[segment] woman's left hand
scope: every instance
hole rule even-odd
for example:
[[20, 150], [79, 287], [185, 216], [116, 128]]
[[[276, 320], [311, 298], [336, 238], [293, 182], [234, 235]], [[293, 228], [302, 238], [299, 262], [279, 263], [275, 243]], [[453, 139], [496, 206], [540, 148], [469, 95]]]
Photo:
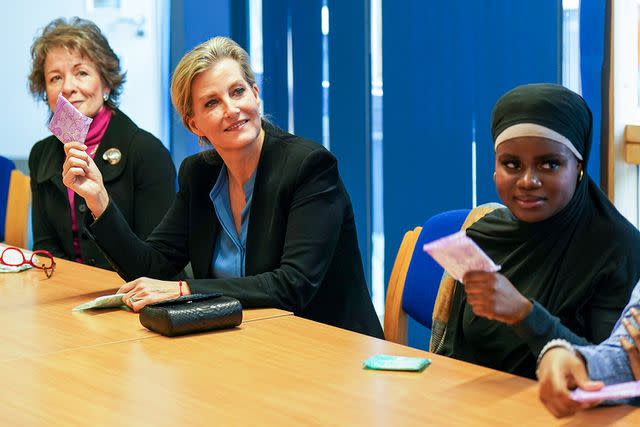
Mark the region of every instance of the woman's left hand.
[[530, 312], [533, 306], [531, 302], [520, 293], [506, 277], [501, 274], [496, 272], [470, 271], [465, 274], [463, 278], [463, 284], [467, 297], [467, 301], [476, 315], [508, 324], [516, 324], [525, 318]]
[[630, 312], [636, 323], [636, 325], [628, 319], [623, 319], [622, 322], [632, 341], [623, 336], [620, 339], [621, 344], [628, 356], [630, 365], [633, 373], [636, 380], [640, 380], [640, 329], [636, 326], [640, 324], [640, 312], [638, 309], [632, 308]]
[[[125, 284], [119, 289], [117, 293], [127, 293], [123, 298], [123, 302], [135, 312], [140, 311], [146, 305], [180, 297], [180, 282], [168, 281], [164, 281], [142, 277]], [[186, 282], [182, 281], [182, 291], [183, 295], [189, 295], [190, 291]]]

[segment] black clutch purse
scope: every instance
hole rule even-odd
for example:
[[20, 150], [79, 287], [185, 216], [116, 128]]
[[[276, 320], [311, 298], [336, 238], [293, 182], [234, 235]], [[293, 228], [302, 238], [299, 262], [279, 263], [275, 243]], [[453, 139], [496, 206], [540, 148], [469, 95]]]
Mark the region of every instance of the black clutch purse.
[[219, 329], [230, 328], [240, 325], [242, 321], [242, 306], [237, 299], [217, 294], [193, 294], [180, 297], [176, 299], [148, 305], [141, 310], [139, 318], [142, 325], [148, 329], [166, 336], [173, 336]]

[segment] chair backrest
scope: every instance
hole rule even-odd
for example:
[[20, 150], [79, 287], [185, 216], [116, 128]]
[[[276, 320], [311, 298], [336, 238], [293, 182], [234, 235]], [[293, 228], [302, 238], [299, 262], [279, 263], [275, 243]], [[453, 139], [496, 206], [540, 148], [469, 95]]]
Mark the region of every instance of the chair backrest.
[[27, 248], [28, 244], [28, 234], [29, 212], [31, 200], [30, 178], [15, 168], [11, 173], [7, 201], [4, 240], [6, 244], [23, 248]]
[[[449, 318], [456, 285], [456, 281], [448, 273], [444, 272], [437, 289], [437, 294], [432, 311], [430, 350], [435, 353], [439, 351], [444, 342], [444, 339]], [[466, 217], [460, 229], [465, 230], [486, 215], [496, 209], [505, 207], [498, 203], [488, 203], [475, 207]]]
[[406, 344], [407, 340], [407, 323], [406, 314], [402, 308], [402, 298], [404, 287], [405, 279], [415, 244], [421, 231], [421, 227], [418, 227], [405, 233], [395, 259], [388, 285], [385, 305], [384, 332], [386, 340], [402, 344]]
[[15, 165], [14, 162], [7, 158], [0, 156], [0, 241], [4, 241], [4, 233], [7, 203], [8, 194], [11, 171], [15, 169]]
[[443, 310], [450, 297], [450, 288], [445, 293], [441, 288], [441, 281], [448, 276], [444, 271], [422, 248], [424, 244], [466, 228], [488, 213], [502, 205], [491, 203], [470, 210], [465, 209], [443, 212], [428, 219], [422, 227], [418, 227], [406, 233], [396, 257], [388, 285], [385, 309], [384, 331], [386, 340], [407, 345], [407, 315], [428, 328], [432, 328], [436, 309]]
[[406, 278], [402, 303], [403, 310], [419, 323], [430, 329], [432, 322], [432, 314], [441, 278], [444, 272], [442, 267], [423, 251], [423, 245], [429, 242], [459, 231], [471, 209], [462, 209], [443, 212], [433, 216], [424, 223], [413, 252]]

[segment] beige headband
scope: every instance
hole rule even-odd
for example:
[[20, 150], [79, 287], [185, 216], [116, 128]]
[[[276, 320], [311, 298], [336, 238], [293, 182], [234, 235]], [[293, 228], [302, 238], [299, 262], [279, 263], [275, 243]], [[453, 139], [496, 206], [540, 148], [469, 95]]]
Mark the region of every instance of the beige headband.
[[495, 141], [494, 147], [494, 151], [497, 149], [498, 145], [510, 139], [526, 136], [543, 137], [557, 142], [566, 146], [579, 160], [583, 160], [582, 156], [568, 138], [555, 131], [544, 126], [532, 123], [520, 123], [507, 128], [498, 135]]

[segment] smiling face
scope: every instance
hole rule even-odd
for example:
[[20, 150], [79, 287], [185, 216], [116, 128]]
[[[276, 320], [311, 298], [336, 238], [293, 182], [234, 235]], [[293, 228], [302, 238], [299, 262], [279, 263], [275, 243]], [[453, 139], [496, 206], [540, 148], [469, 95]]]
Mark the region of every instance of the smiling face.
[[97, 68], [93, 62], [76, 51], [61, 47], [50, 49], [44, 63], [44, 73], [47, 101], [52, 112], [55, 107], [59, 92], [81, 112], [89, 117], [94, 117], [104, 104], [103, 94], [109, 92], [100, 75]]
[[575, 191], [582, 165], [567, 147], [555, 141], [541, 137], [517, 137], [499, 144], [496, 150], [495, 175], [496, 189], [503, 202], [516, 217], [522, 221], [532, 223], [542, 221], [555, 215], [569, 203]]
[[231, 151], [244, 149], [257, 142], [262, 130], [259, 103], [258, 89], [256, 85], [251, 85], [244, 79], [240, 65], [235, 60], [227, 58], [221, 60], [211, 67], [197, 76], [192, 83], [192, 106], [193, 114], [188, 119], [189, 127], [196, 135], [207, 138], [218, 151]]

